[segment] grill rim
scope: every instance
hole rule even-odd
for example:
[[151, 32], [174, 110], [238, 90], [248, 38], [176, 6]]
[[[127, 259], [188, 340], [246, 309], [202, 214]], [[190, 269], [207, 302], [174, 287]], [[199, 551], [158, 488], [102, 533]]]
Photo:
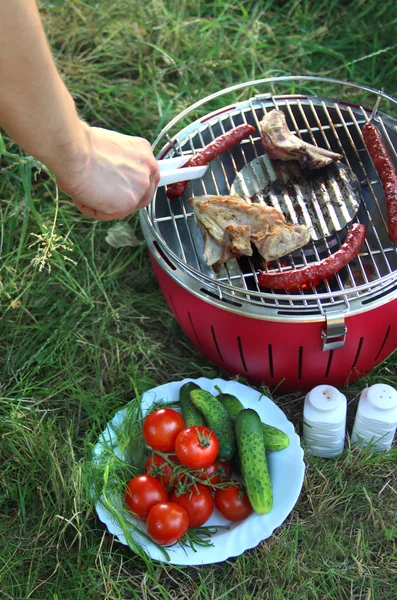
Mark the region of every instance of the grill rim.
[[[285, 313], [299, 311], [303, 313], [316, 310], [319, 319], [336, 308], [345, 305], [345, 311], [351, 311], [350, 303], [358, 300], [361, 307], [363, 300], [381, 293], [385, 294], [385, 302], [390, 299], [386, 289], [391, 286], [397, 278], [397, 270], [387, 273], [376, 280], [353, 287], [301, 296], [297, 294], [271, 293], [236, 287], [224, 281], [219, 281], [196, 269], [180, 258], [172, 251], [157, 231], [149, 215], [149, 209], [142, 209], [140, 213], [141, 224], [146, 238], [152, 236], [172, 264], [176, 263], [182, 275], [187, 274], [193, 281], [206, 288], [218, 298], [223, 308], [226, 308], [224, 298], [230, 299], [233, 303], [248, 304], [268, 313], [277, 313], [281, 310]], [[187, 108], [168, 123], [159, 134], [152, 146], [153, 151], [161, 139], [164, 143], [164, 137], [171, 128], [187, 115], [206, 103], [216, 98], [234, 91], [264, 84], [285, 83], [296, 81], [308, 81], [346, 86], [360, 90], [388, 100], [397, 106], [397, 99], [386, 93], [368, 86], [352, 82], [314, 76], [289, 76], [268, 78], [250, 81], [226, 88], [202, 99]], [[202, 124], [223, 113], [229, 112], [242, 102], [237, 102], [211, 112], [192, 122], [189, 126]], [[339, 105], [354, 106], [354, 104], [328, 97], [312, 96], [297, 93], [292, 95], [285, 94], [286, 98], [303, 98], [309, 100], [315, 99], [335, 102]], [[275, 306], [264, 305], [246, 297], [276, 301]], [[256, 99], [271, 99], [273, 95], [268, 93], [255, 95], [248, 101]], [[335, 303], [325, 308], [321, 305], [323, 300], [331, 300]], [[309, 301], [310, 306], [296, 305], [297, 301]], [[368, 307], [357, 309], [360, 311], [372, 307], [374, 303], [369, 302]], [[290, 305], [279, 305], [277, 301], [290, 302]], [[171, 273], [166, 269], [172, 277], [181, 283], [181, 281], [175, 277], [176, 273]], [[226, 307], [233, 312], [242, 312], [236, 309]], [[192, 285], [183, 285], [187, 289], [191, 289]], [[363, 292], [359, 298], [354, 298], [357, 294]], [[164, 154], [164, 145], [160, 153]], [[393, 289], [390, 296], [394, 297]], [[205, 300], [211, 302], [208, 296]], [[275, 98], [282, 98], [276, 94]], [[166, 148], [165, 153], [170, 150]]]
[[[393, 281], [388, 284], [391, 290], [384, 289], [380, 297], [375, 295], [374, 300], [364, 305], [361, 301], [354, 304], [345, 299], [338, 300], [332, 308], [320, 310], [314, 314], [314, 305], [307, 307], [303, 306], [299, 307], [295, 306], [290, 310], [285, 306], [264, 306], [259, 303], [251, 303], [248, 308], [244, 310], [244, 300], [240, 301], [242, 305], [237, 305], [238, 299], [229, 302], [214, 292], [212, 296], [203, 294], [201, 290], [192, 285], [183, 278], [177, 278], [178, 269], [174, 271], [166, 268], [166, 264], [154, 246], [154, 250], [150, 247], [150, 254], [153, 259], [165, 273], [169, 277], [185, 290], [204, 302], [223, 310], [246, 317], [260, 320], [284, 323], [290, 320], [301, 323], [323, 322], [328, 318], [338, 314], [348, 317], [355, 316], [377, 308], [397, 298], [397, 286], [393, 286]], [[367, 296], [361, 299], [366, 300]]]
[[[397, 99], [381, 90], [353, 82], [330, 78], [316, 76], [298, 75], [293, 76], [273, 77], [253, 80], [224, 88], [194, 103], [182, 111], [171, 120], [160, 132], [152, 144], [153, 151], [159, 142], [174, 125], [183, 118], [204, 104], [223, 95], [249, 87], [265, 84], [289, 82], [296, 81], [311, 81], [321, 83], [333, 84], [351, 87], [373, 93], [394, 103], [397, 104]], [[234, 104], [231, 104], [222, 108], [222, 111], [216, 110], [206, 115], [208, 119], [215, 114], [221, 114]]]

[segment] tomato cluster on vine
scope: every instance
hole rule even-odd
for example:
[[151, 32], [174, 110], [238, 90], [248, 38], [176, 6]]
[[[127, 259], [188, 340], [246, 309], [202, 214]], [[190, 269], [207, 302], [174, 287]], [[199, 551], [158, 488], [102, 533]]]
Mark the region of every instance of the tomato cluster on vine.
[[180, 540], [190, 528], [198, 528], [208, 521], [215, 507], [227, 519], [233, 521], [243, 520], [253, 512], [246, 493], [238, 480], [232, 478], [232, 467], [230, 463], [217, 460], [219, 445], [218, 439], [212, 430], [202, 425], [186, 427], [182, 415], [171, 408], [161, 408], [149, 414], [144, 421], [142, 431], [146, 444], [151, 450], [151, 455], [147, 458], [143, 473], [135, 477], [128, 483], [125, 493], [125, 502], [130, 511], [140, 519], [146, 521], [147, 531], [150, 537], [158, 544], [168, 546]]

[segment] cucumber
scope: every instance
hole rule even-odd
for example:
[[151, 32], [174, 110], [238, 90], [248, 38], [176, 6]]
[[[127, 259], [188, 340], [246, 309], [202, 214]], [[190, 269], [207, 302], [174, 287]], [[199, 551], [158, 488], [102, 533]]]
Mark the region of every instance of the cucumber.
[[241, 465], [241, 470], [247, 493], [253, 509], [257, 514], [265, 514], [269, 512], [273, 504], [273, 496], [272, 487], [267, 467], [265, 447], [264, 443], [261, 420], [257, 412], [252, 409], [243, 409], [237, 416], [235, 424], [235, 429], [238, 449]]
[[[266, 451], [277, 451], [286, 448], [290, 442], [288, 435], [279, 429], [264, 423], [262, 423], [262, 429]], [[221, 393], [217, 397], [229, 414], [233, 421], [235, 421], [239, 412], [245, 408], [237, 397], [233, 395], [225, 393]]]
[[235, 421], [240, 411], [244, 409], [244, 406], [236, 396], [226, 393], [221, 393], [216, 397], [222, 404], [229, 414], [232, 420]]
[[265, 447], [267, 451], [277, 451], [282, 450], [289, 446], [290, 440], [287, 434], [279, 429], [273, 426], [267, 425], [269, 424], [262, 423], [262, 429], [264, 440]]
[[190, 398], [195, 407], [203, 414], [208, 426], [215, 434], [219, 442], [219, 451], [218, 455], [219, 459], [228, 461], [232, 458], [235, 451], [235, 439], [233, 422], [227, 411], [219, 401], [212, 395], [208, 392], [199, 389], [190, 392]]
[[198, 385], [193, 382], [187, 382], [180, 388], [179, 395], [179, 402], [181, 407], [182, 415], [184, 419], [186, 427], [198, 425], [206, 425], [204, 417], [196, 408], [193, 404], [190, 398], [190, 391], [202, 389]]

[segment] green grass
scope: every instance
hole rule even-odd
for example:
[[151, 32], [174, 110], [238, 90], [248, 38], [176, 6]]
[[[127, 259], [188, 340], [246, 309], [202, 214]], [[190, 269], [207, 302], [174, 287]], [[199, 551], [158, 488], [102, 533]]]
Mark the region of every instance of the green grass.
[[[0, 290], [1, 312], [0, 350], [2, 371], [0, 385], [0, 597], [15, 600], [181, 599], [302, 600], [396, 600], [397, 542], [396, 448], [381, 457], [348, 449], [337, 462], [307, 458], [307, 471], [302, 495], [286, 523], [257, 548], [224, 564], [188, 569], [144, 562], [112, 538], [99, 521], [87, 495], [83, 475], [88, 449], [111, 416], [130, 399], [163, 382], [204, 375], [229, 377], [202, 358], [182, 333], [159, 290], [144, 247], [115, 250], [104, 242], [110, 224], [94, 223], [77, 212], [67, 197], [61, 194], [54, 233], [61, 237], [42, 271], [39, 266], [56, 214], [56, 191], [52, 179], [5, 138], [7, 152], [0, 160]], [[153, 139], [163, 125], [180, 111], [207, 94], [242, 81], [286, 74], [322, 75], [360, 82], [397, 96], [397, 14], [394, 1], [242, 1], [199, 1], [68, 0], [41, 3], [43, 19], [56, 60], [84, 118], [90, 123]], [[364, 381], [397, 384], [396, 357], [391, 357]], [[303, 394], [274, 398], [300, 429]], [[360, 383], [347, 388], [350, 422], [354, 412]], [[137, 216], [129, 220], [141, 237]]]

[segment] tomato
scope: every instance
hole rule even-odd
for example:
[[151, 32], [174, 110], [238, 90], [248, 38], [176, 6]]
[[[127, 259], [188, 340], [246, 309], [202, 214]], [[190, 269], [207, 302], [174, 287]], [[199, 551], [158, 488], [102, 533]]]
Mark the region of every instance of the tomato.
[[165, 502], [168, 500], [168, 495], [167, 491], [160, 481], [149, 475], [138, 475], [129, 482], [125, 494], [125, 501], [129, 509], [142, 520], [145, 520], [152, 506], [158, 503]]
[[219, 449], [219, 443], [217, 438], [213, 431], [207, 427], [201, 425], [199, 426], [192, 426], [182, 430], [178, 435], [175, 444], [175, 452], [180, 462], [189, 468], [196, 469], [208, 467], [217, 457]]
[[253, 511], [253, 510], [248, 497], [245, 491], [235, 485], [231, 485], [230, 487], [223, 489], [217, 489], [215, 493], [215, 505], [219, 512], [227, 519], [234, 521], [239, 521], [249, 516]]
[[175, 442], [176, 438], [179, 433], [185, 426], [183, 418], [180, 413], [172, 409], [166, 408], [162, 408], [153, 412], [144, 420], [143, 427], [143, 435], [147, 445], [156, 450], [164, 452], [170, 452], [174, 450]]
[[[144, 472], [159, 480], [166, 489], [168, 489], [174, 485], [176, 477], [173, 476], [174, 464], [169, 462], [163, 457], [153, 452], [153, 455], [148, 457], [145, 464]], [[177, 461], [177, 457], [173, 455], [169, 455], [169, 459], [173, 461]]]
[[212, 513], [214, 508], [214, 500], [210, 491], [207, 487], [201, 484], [196, 484], [196, 486], [192, 486], [190, 490], [178, 496], [175, 490], [171, 495], [170, 501], [182, 506], [187, 512], [189, 520], [189, 527], [198, 527], [204, 524], [208, 520]]
[[154, 505], [149, 512], [147, 519], [147, 530], [150, 537], [157, 543], [161, 545], [167, 546], [176, 542], [185, 534], [189, 526], [189, 519], [186, 510], [182, 507], [172, 502], [165, 502]]
[[220, 483], [220, 481], [229, 481], [231, 477], [232, 473], [232, 468], [231, 464], [225, 461], [215, 461], [207, 467], [194, 472], [194, 476], [207, 483], [213, 485]]

